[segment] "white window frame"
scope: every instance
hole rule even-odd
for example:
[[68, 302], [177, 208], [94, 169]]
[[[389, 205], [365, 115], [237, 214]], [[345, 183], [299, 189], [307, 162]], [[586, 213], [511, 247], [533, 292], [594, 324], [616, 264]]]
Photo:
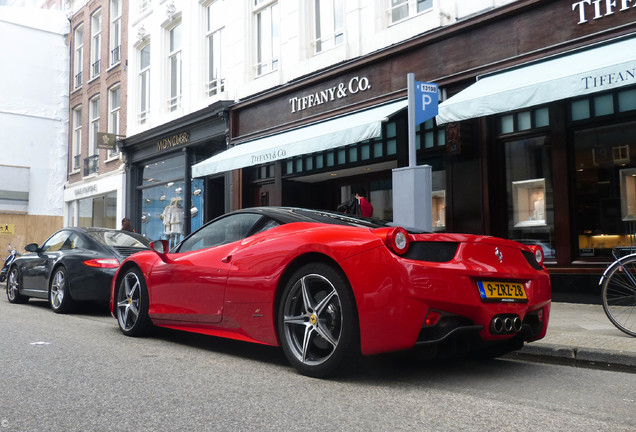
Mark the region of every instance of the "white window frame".
[[[206, 93], [209, 98], [217, 95], [225, 90], [225, 77], [223, 71], [223, 36], [224, 32], [223, 19], [225, 16], [226, 5], [225, 0], [214, 0], [205, 7], [206, 27], [206, 62], [207, 76]], [[217, 15], [220, 19], [216, 19]]]
[[344, 42], [344, 0], [312, 0], [313, 32], [312, 38], [313, 54], [318, 54], [334, 47], [340, 45]]
[[139, 13], [142, 13], [149, 9], [151, 5], [151, 0], [138, 0], [139, 2]]
[[89, 145], [88, 156], [95, 156], [99, 154], [99, 150], [97, 146], [97, 132], [99, 132], [100, 114], [100, 95], [97, 95], [89, 100]]
[[122, 0], [110, 0], [110, 18], [111, 22], [110, 29], [110, 65], [112, 66], [121, 62], [121, 51], [122, 9]]
[[99, 9], [91, 15], [91, 79], [100, 75], [101, 71], [101, 36], [102, 10]]
[[[118, 83], [110, 88], [108, 94], [108, 109], [109, 113], [108, 120], [108, 132], [119, 136], [120, 123], [121, 99], [121, 85]], [[112, 157], [119, 154], [119, 150], [116, 146], [114, 150], [109, 150], [108, 156]]]
[[[144, 124], [149, 120], [150, 110], [150, 75], [151, 63], [150, 58], [151, 54], [150, 50], [152, 45], [149, 43], [138, 49], [139, 72], [138, 75], [139, 97], [138, 114], [137, 118], [138, 120], [138, 124]], [[143, 54], [144, 50], [147, 50], [148, 56], [148, 60], [147, 65], [144, 65], [143, 58]]]
[[76, 89], [82, 87], [83, 77], [83, 42], [84, 28], [83, 24], [77, 27], [74, 32], [74, 42], [75, 46], [74, 53], [74, 88]]
[[179, 22], [167, 30], [168, 54], [168, 93], [169, 97], [167, 103], [168, 107], [168, 111], [173, 112], [181, 107], [182, 93], [182, 88], [183, 84], [182, 79], [182, 23]]
[[257, 77], [270, 73], [278, 69], [280, 50], [280, 35], [279, 6], [277, 1], [273, 0], [252, 0], [253, 8], [254, 30], [255, 37], [254, 41], [255, 45], [254, 70]]
[[73, 115], [72, 119], [73, 123], [72, 150], [72, 171], [80, 170], [81, 166], [81, 156], [82, 134], [82, 105], [79, 105], [73, 109]]
[[[433, 9], [433, 0], [387, 0], [388, 7], [387, 12], [389, 19], [389, 26], [403, 21], [417, 15]], [[430, 5], [418, 11], [418, 6], [419, 2], [425, 4], [430, 3]]]

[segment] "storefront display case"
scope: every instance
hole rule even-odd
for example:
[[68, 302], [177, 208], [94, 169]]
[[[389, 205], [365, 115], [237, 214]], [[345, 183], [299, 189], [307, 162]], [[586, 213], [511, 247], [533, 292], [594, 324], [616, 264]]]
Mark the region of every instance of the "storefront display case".
[[545, 209], [545, 178], [534, 179], [512, 182], [513, 209], [514, 227], [521, 227], [546, 226]]
[[631, 168], [629, 169], [624, 169], [620, 170], [620, 191], [621, 211], [622, 221], [631, 222], [636, 220], [636, 168]]
[[445, 211], [446, 202], [445, 197], [445, 190], [440, 190], [436, 191], [432, 191], [432, 223], [434, 232], [445, 231], [446, 228]]

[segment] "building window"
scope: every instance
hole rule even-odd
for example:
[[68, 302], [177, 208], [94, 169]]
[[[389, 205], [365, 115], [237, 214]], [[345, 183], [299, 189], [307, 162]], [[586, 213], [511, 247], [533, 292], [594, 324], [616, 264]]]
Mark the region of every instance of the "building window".
[[74, 88], [76, 89], [82, 86], [83, 63], [83, 34], [84, 36], [83, 26], [79, 26], [74, 33], [74, 43], [75, 47], [74, 52]]
[[139, 12], [142, 13], [149, 9], [151, 4], [151, 0], [139, 0]]
[[148, 120], [150, 104], [150, 44], [148, 44], [139, 50], [139, 109], [138, 120], [139, 124], [145, 124]]
[[388, 0], [389, 4], [388, 13], [390, 17], [390, 23], [394, 24], [428, 10], [432, 9], [433, 4], [433, 0]]
[[[109, 115], [108, 132], [119, 136], [120, 122], [120, 99], [121, 89], [119, 85], [118, 85], [110, 89], [109, 94]], [[109, 157], [118, 153], [117, 146], [114, 150], [109, 150]]]
[[176, 25], [176, 26], [169, 30], [169, 53], [168, 57], [169, 71], [169, 94], [168, 107], [169, 111], [175, 111], [180, 107], [182, 94], [182, 67], [181, 48], [182, 44], [181, 31], [181, 23]]
[[529, 110], [504, 115], [499, 118], [500, 133], [505, 134], [529, 130], [531, 129], [549, 126], [549, 108], [545, 107]]
[[121, 35], [122, 13], [122, 7], [121, 0], [111, 0], [111, 4], [110, 15], [111, 19], [110, 34], [110, 64], [115, 65], [121, 61]]
[[72, 150], [72, 170], [75, 171], [80, 169], [81, 159], [82, 130], [82, 109], [81, 105], [73, 109], [73, 115], [72, 119], [73, 123]]
[[344, 15], [343, 0], [313, 0], [313, 8], [314, 6], [313, 15], [314, 29], [313, 42], [314, 54], [319, 53], [338, 45], [342, 44], [344, 39]]
[[91, 79], [99, 75], [101, 70], [101, 16], [102, 18], [101, 10], [99, 10], [93, 14], [91, 18]]
[[223, 19], [225, 15], [225, 0], [216, 0], [206, 7], [206, 19], [207, 67], [208, 71], [207, 84], [207, 93], [210, 97], [224, 91], [224, 83], [225, 79], [223, 75], [222, 68], [223, 64], [222, 57]]
[[262, 0], [254, 0], [254, 9], [256, 33], [256, 62], [255, 67], [256, 75], [260, 76], [278, 69], [279, 51], [279, 11], [277, 2]]
[[445, 146], [446, 144], [446, 131], [445, 127], [437, 127], [434, 117], [419, 125], [416, 138], [416, 150], [425, 149], [433, 149]]
[[79, 221], [78, 225], [81, 227], [99, 227], [115, 229], [118, 228], [116, 211], [117, 209], [117, 192], [112, 192], [108, 194], [92, 198], [88, 198], [79, 200]]
[[575, 174], [574, 197], [574, 233], [579, 257], [610, 258], [613, 247], [630, 246], [636, 217], [636, 145], [633, 138], [636, 134], [636, 122], [630, 121], [625, 123], [593, 127], [575, 131], [573, 135], [574, 145], [573, 170]]
[[100, 98], [101, 97], [97, 96], [90, 100], [89, 105], [90, 126], [89, 133], [89, 156], [94, 155], [98, 155], [97, 138], [97, 132], [99, 131], [100, 109]]
[[553, 199], [551, 147], [546, 137], [534, 137], [509, 141], [504, 143], [506, 183], [508, 202], [508, 237], [526, 244], [537, 245], [542, 247], [546, 259], [556, 259], [555, 248], [554, 203]]

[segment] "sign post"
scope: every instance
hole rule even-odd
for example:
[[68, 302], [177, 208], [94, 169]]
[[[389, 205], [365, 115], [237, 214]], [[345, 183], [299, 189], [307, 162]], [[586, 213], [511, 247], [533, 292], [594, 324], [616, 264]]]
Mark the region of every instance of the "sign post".
[[413, 73], [408, 73], [407, 78], [408, 104], [408, 133], [409, 167], [393, 169], [393, 221], [401, 226], [419, 229], [426, 231], [432, 231], [432, 178], [431, 167], [427, 165], [417, 166], [416, 153], [416, 126], [436, 116], [438, 112], [438, 86], [432, 83], [416, 82]]

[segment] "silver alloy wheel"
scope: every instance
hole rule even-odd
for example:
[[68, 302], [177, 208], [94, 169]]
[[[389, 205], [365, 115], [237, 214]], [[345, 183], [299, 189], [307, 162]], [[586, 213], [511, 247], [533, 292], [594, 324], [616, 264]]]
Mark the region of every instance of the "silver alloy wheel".
[[65, 273], [62, 269], [58, 269], [54, 275], [51, 284], [51, 290], [50, 294], [51, 304], [54, 309], [58, 309], [62, 306], [66, 292], [66, 280]]
[[117, 303], [117, 315], [118, 323], [122, 330], [128, 331], [132, 329], [137, 321], [140, 312], [141, 294], [141, 287], [139, 279], [135, 272], [130, 272], [126, 273], [120, 285]]
[[342, 331], [343, 314], [341, 302], [337, 291], [333, 284], [324, 276], [317, 274], [308, 274], [299, 279], [293, 286], [285, 300], [284, 310], [284, 337], [293, 355], [305, 365], [312, 366], [320, 365], [328, 360], [338, 347]]
[[18, 276], [18, 270], [14, 267], [10, 272], [8, 277], [7, 284], [7, 294], [8, 298], [11, 302], [15, 301], [18, 297], [19, 293]]

